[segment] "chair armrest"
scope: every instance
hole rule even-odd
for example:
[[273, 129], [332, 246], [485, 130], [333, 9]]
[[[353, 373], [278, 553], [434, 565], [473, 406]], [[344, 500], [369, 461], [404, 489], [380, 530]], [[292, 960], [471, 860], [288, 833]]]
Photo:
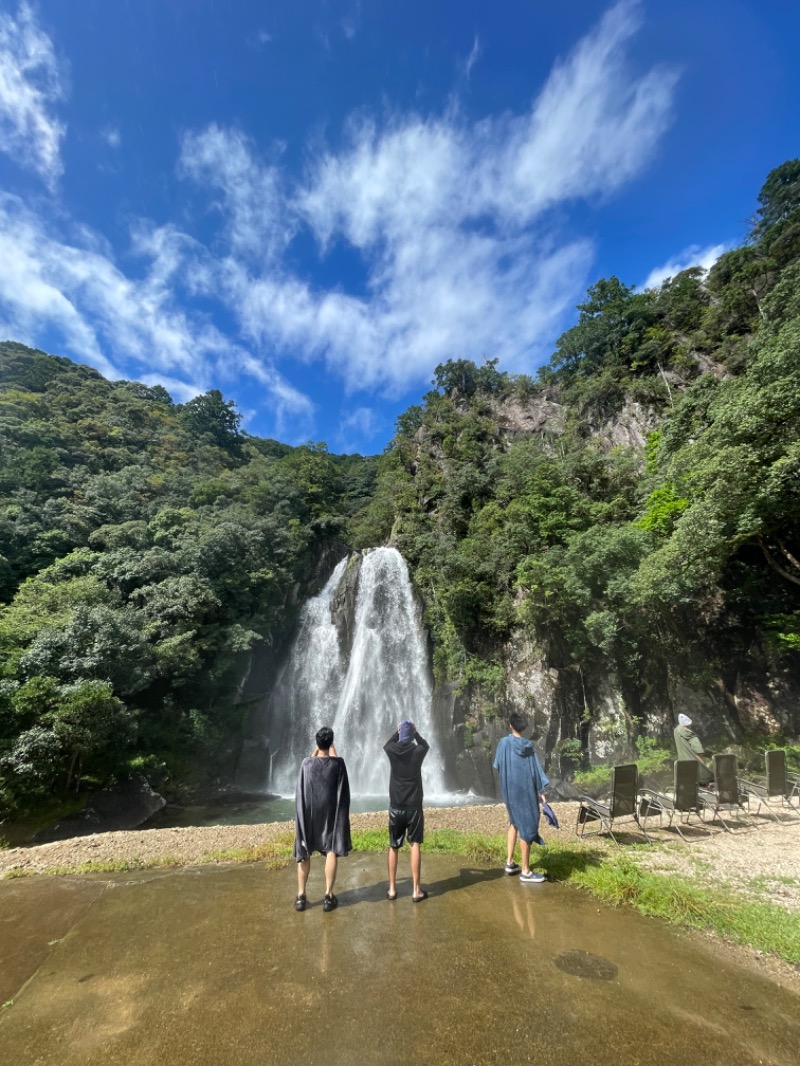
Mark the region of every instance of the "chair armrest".
[[638, 800], [640, 807], [643, 803], [654, 810], [669, 812], [674, 811], [675, 807], [673, 798], [667, 795], [648, 788], [638, 790]]
[[737, 784], [740, 791], [746, 794], [750, 794], [758, 798], [766, 798], [768, 794], [767, 789], [765, 784], [761, 784], [756, 781], [741, 778], [737, 778]]

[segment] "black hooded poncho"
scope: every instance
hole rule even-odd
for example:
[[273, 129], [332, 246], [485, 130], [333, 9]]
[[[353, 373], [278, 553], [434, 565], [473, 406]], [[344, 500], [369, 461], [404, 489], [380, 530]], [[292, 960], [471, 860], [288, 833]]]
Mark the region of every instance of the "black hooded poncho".
[[309, 858], [315, 850], [323, 854], [334, 852], [339, 856], [346, 856], [352, 848], [349, 817], [350, 795], [348, 776], [344, 760], [338, 757], [310, 757], [303, 760], [296, 785], [296, 831], [294, 849], [294, 859], [299, 862]]

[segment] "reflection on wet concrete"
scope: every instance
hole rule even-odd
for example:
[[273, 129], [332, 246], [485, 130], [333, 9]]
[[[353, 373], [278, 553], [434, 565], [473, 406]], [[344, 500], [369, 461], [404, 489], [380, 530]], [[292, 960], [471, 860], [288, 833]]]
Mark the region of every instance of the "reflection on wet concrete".
[[[525, 886], [495, 870], [465, 869], [448, 856], [425, 856], [423, 874], [432, 895], [421, 905], [412, 905], [410, 881], [400, 881], [398, 902], [387, 903], [384, 859], [355, 854], [340, 864], [339, 910], [322, 912], [321, 862], [312, 865], [308, 910], [294, 912], [295, 870], [271, 872], [258, 865], [135, 874], [77, 883], [90, 893], [27, 984], [0, 1016], [0, 1061], [18, 1064], [185, 1063], [195, 1066], [230, 1064], [459, 1064], [510, 1063], [607, 1064], [797, 1064], [800, 1044], [800, 996], [735, 963], [725, 950], [624, 910], [614, 911], [560, 885]], [[64, 903], [62, 880], [40, 878], [0, 883], [0, 959], [13, 957], [15, 915], [39, 916], [43, 926]], [[18, 963], [26, 957], [31, 943], [15, 950]]]

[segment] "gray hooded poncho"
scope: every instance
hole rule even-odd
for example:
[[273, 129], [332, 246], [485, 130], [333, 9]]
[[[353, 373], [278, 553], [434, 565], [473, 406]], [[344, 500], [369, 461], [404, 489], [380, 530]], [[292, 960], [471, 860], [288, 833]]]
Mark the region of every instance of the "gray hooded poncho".
[[350, 799], [349, 781], [344, 760], [339, 757], [310, 757], [303, 760], [297, 782], [294, 857], [298, 862], [309, 858], [315, 850], [323, 854], [334, 852], [339, 856], [346, 856], [352, 848], [349, 817]]

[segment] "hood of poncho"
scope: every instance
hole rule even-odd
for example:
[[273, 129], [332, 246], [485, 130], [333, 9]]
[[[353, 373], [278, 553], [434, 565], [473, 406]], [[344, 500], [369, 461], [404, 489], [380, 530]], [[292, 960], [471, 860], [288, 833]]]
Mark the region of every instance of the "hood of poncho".
[[386, 745], [399, 757], [405, 759], [409, 759], [417, 748], [417, 744], [413, 741], [406, 742], [394, 741]]
[[510, 734], [511, 745], [515, 753], [516, 754], [522, 757], [529, 757], [534, 750], [531, 741], [523, 737], [516, 737]]

